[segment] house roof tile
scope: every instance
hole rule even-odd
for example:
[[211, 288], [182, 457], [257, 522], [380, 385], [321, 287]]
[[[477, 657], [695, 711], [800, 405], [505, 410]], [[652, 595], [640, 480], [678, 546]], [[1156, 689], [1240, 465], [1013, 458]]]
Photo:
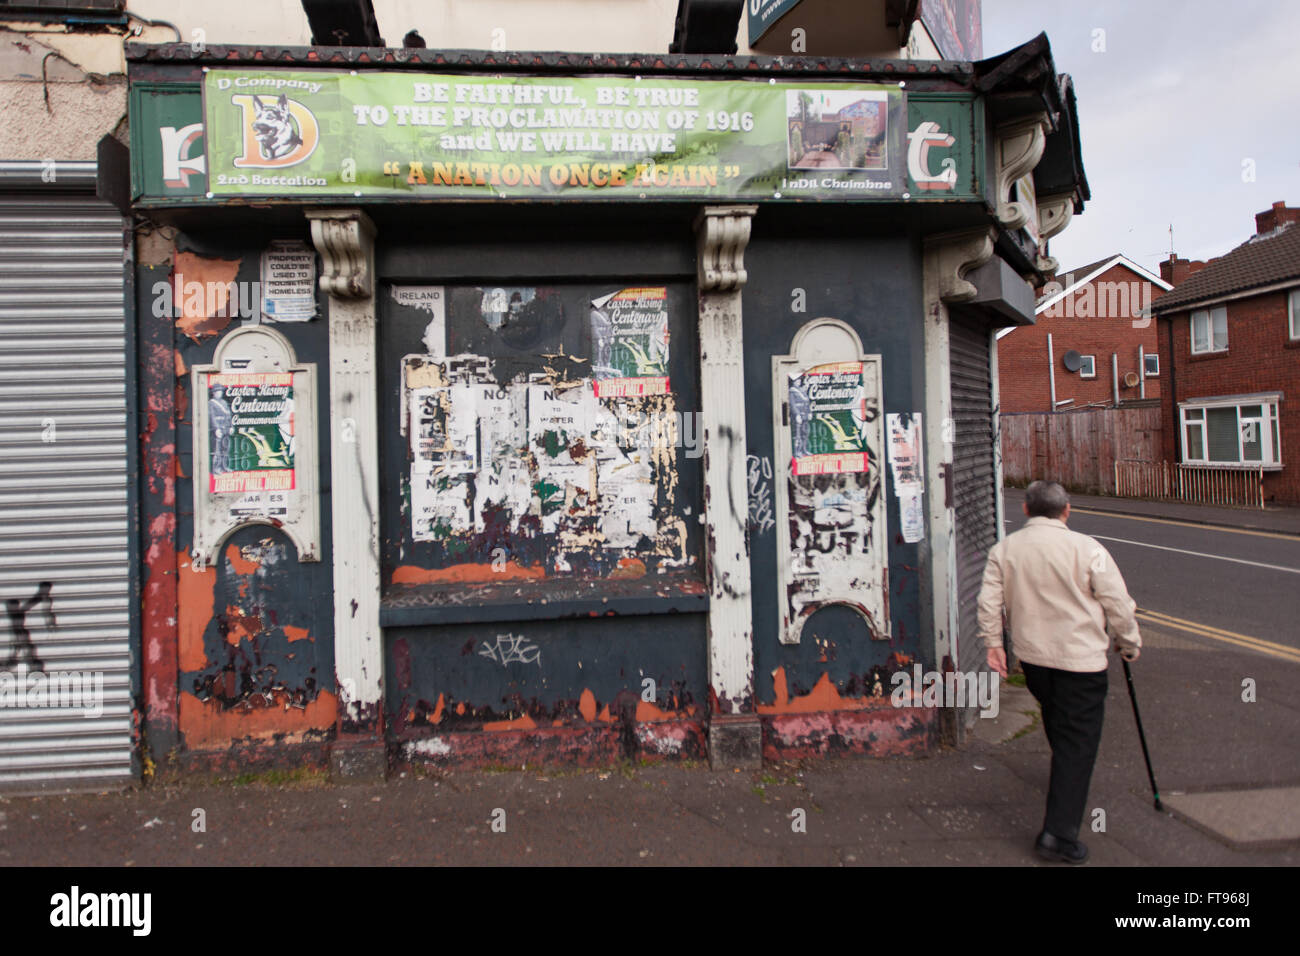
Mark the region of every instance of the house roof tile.
[[1155, 299], [1151, 307], [1156, 314], [1163, 314], [1236, 293], [1278, 284], [1294, 278], [1300, 284], [1300, 224], [1288, 224], [1275, 232], [1253, 237], [1190, 276], [1174, 288]]

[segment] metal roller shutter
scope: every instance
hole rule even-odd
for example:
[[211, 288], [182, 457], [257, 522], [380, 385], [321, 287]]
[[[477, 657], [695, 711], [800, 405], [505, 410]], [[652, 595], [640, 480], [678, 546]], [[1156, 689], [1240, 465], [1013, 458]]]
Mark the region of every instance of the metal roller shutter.
[[124, 226], [116, 210], [85, 195], [29, 192], [22, 196], [0, 195], [0, 590], [7, 612], [0, 638], [0, 791], [126, 785], [132, 778], [132, 713], [130, 673], [126, 347], [123, 295]]
[[977, 601], [988, 552], [997, 540], [994, 449], [995, 423], [993, 418], [989, 328], [985, 323], [954, 318], [950, 325], [950, 381], [952, 414], [954, 421], [954, 493], [958, 595], [958, 670], [968, 673], [983, 667], [984, 651], [978, 639]]

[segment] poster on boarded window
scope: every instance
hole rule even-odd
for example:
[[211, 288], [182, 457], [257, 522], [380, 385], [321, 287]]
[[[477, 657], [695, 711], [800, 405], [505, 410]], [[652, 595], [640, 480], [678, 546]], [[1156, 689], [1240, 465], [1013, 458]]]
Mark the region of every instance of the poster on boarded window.
[[875, 394], [874, 367], [860, 362], [841, 362], [822, 365], [789, 374], [788, 402], [791, 432], [792, 472], [795, 476], [864, 472], [868, 470], [868, 427], [870, 423], [868, 397]]
[[207, 375], [207, 408], [209, 463], [209, 491], [215, 493], [287, 492], [295, 489], [293, 374], [288, 372], [267, 373], [213, 373]]
[[594, 389], [597, 397], [635, 397], [666, 394], [670, 391], [668, 373], [669, 335], [666, 287], [628, 288], [592, 300], [590, 317], [592, 336]]

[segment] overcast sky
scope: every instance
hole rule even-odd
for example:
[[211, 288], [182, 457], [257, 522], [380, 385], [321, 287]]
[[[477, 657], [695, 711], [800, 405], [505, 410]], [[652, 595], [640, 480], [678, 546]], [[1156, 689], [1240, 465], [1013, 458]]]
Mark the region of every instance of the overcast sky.
[[[1254, 233], [1254, 214], [1281, 200], [1300, 206], [1300, 3], [1256, 0], [1145, 0], [1122, 2], [1047, 0], [983, 0], [984, 56], [993, 56], [1046, 31], [1058, 72], [1071, 74], [1077, 94], [1083, 160], [1093, 199], [1050, 244], [1063, 272], [1119, 252], [1154, 272], [1170, 250], [1169, 225], [1178, 255], [1200, 260], [1227, 252]], [[1246, 161], [1253, 160], [1253, 183], [1242, 172]]]

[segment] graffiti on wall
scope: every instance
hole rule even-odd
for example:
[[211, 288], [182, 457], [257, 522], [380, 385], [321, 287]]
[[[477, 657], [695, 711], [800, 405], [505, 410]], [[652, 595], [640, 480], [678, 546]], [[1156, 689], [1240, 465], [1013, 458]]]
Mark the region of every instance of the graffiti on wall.
[[751, 533], [760, 534], [767, 532], [775, 525], [772, 504], [772, 483], [773, 472], [771, 458], [752, 455], [747, 456], [748, 525]]
[[46, 624], [52, 630], [57, 626], [53, 611], [52, 582], [40, 582], [34, 595], [24, 599], [10, 598], [5, 601], [12, 638], [8, 653], [0, 662], [0, 671], [25, 663], [30, 672], [44, 672], [44, 664], [38, 656], [27, 623], [28, 614], [43, 603]]
[[540, 664], [541, 647], [529, 642], [521, 635], [497, 634], [493, 642], [483, 641], [478, 651], [479, 655], [504, 666], [511, 663]]

